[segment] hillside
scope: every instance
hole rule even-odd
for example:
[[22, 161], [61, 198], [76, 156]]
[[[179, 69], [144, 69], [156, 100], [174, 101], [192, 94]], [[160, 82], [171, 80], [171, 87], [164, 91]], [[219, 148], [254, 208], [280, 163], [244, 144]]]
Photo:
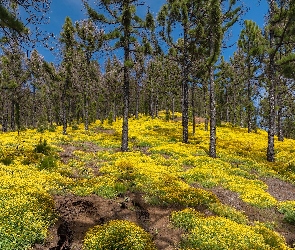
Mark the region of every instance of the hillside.
[[[295, 141], [287, 139], [283, 142], [275, 141], [276, 153], [276, 163], [269, 163], [264, 159], [267, 145], [267, 133], [261, 130], [248, 134], [246, 129], [235, 127], [225, 124], [217, 128], [217, 159], [207, 157], [209, 132], [204, 131], [204, 124], [198, 124], [195, 136], [190, 136], [190, 144], [181, 143], [181, 121], [165, 121], [164, 116], [154, 119], [143, 116], [138, 120], [130, 120], [130, 152], [120, 153], [121, 127], [123, 121], [119, 120], [111, 124], [96, 121], [86, 133], [82, 125], [74, 125], [68, 131], [68, 135], [62, 135], [62, 127], [52, 127], [48, 130], [23, 130], [19, 135], [15, 132], [1, 133], [0, 174], [0, 248], [4, 250], [17, 249], [81, 249], [84, 241], [85, 249], [99, 249], [92, 246], [101, 240], [98, 235], [103, 226], [88, 231], [98, 225], [108, 225], [111, 220], [127, 220], [135, 223], [149, 233], [155, 247], [141, 248], [133, 237], [123, 239], [133, 243], [133, 249], [214, 249], [291, 249], [295, 242]], [[111, 231], [119, 238], [119, 231]], [[125, 226], [133, 230], [134, 224]]]

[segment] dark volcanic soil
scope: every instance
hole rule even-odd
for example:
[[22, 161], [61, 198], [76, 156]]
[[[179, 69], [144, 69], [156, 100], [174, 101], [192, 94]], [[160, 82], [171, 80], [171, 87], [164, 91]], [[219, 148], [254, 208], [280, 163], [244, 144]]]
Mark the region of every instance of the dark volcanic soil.
[[48, 236], [45, 243], [35, 245], [34, 250], [78, 250], [82, 249], [82, 244], [84, 236], [88, 229], [96, 225], [102, 224], [110, 220], [118, 219], [127, 220], [134, 222], [143, 228], [151, 234], [158, 249], [174, 249], [180, 240], [182, 230], [173, 229], [169, 223], [169, 216], [172, 211], [177, 209], [162, 207], [153, 207], [146, 204], [139, 193], [131, 193], [113, 200], [104, 199], [95, 195], [84, 197], [80, 197], [71, 195], [65, 196], [55, 196], [56, 210], [60, 217], [56, 224], [50, 228]]

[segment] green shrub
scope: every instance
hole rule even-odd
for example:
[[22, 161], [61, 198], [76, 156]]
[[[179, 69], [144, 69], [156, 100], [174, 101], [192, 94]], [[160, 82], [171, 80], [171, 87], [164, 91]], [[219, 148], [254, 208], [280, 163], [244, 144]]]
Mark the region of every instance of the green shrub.
[[49, 170], [54, 169], [57, 165], [57, 161], [55, 157], [50, 155], [49, 156], [45, 156], [43, 160], [41, 162], [39, 166], [39, 169], [44, 170], [42, 169]]
[[40, 155], [35, 152], [28, 152], [25, 156], [25, 157], [22, 162], [23, 165], [28, 165], [34, 163], [32, 164], [39, 162], [40, 158]]
[[295, 225], [295, 201], [284, 201], [286, 202], [281, 202], [279, 205], [279, 209], [278, 207], [279, 212], [284, 214], [284, 220], [289, 223]]
[[114, 220], [102, 225], [96, 226], [88, 231], [84, 239], [84, 250], [125, 250], [157, 250], [152, 240], [150, 235], [141, 228], [134, 223], [129, 221], [119, 220]]
[[13, 157], [9, 155], [5, 156], [3, 156], [0, 160], [0, 162], [7, 166], [13, 163]]
[[34, 152], [39, 153], [41, 153], [45, 155], [49, 155], [51, 151], [51, 147], [50, 147], [45, 139], [43, 141], [40, 137], [40, 140], [38, 144], [36, 146], [34, 150]]
[[79, 125], [77, 124], [73, 124], [72, 126], [72, 130], [78, 130], [79, 129]]

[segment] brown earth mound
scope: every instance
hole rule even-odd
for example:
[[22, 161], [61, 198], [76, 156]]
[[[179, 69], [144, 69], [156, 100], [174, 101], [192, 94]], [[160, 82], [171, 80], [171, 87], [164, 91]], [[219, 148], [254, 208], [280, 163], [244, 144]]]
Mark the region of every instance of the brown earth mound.
[[58, 221], [50, 228], [48, 237], [44, 243], [35, 245], [34, 250], [78, 250], [82, 249], [83, 240], [85, 235], [88, 230], [96, 225], [99, 225], [111, 220], [117, 219], [128, 220], [134, 222], [143, 228], [152, 235], [154, 241], [158, 249], [175, 249], [177, 244], [180, 240], [182, 230], [173, 229], [169, 223], [169, 215], [176, 209], [164, 207], [155, 207], [147, 205], [142, 198], [141, 194], [137, 193], [130, 193], [122, 197], [112, 200], [102, 198], [95, 195], [84, 197], [80, 197], [72, 195], [62, 196], [55, 196], [55, 207], [59, 217]]

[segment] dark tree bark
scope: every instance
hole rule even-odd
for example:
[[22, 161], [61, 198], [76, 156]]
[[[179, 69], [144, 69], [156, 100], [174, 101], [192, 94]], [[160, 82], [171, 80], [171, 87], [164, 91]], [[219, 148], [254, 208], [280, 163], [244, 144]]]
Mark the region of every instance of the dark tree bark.
[[209, 152], [209, 156], [213, 158], [216, 158], [216, 108], [215, 91], [214, 72], [213, 66], [210, 66], [209, 72], [210, 90], [209, 89], [210, 97], [210, 137]]
[[252, 103], [251, 96], [252, 98], [251, 83], [250, 77], [251, 73], [251, 70], [250, 63], [248, 63], [248, 73], [247, 90], [247, 123], [248, 133], [251, 133], [252, 131]]
[[[276, 161], [275, 160], [274, 144], [275, 126], [275, 102], [276, 104], [275, 95], [275, 78], [274, 80], [275, 72], [275, 52], [271, 52], [269, 56], [269, 64], [268, 68], [269, 78], [269, 92], [268, 90], [269, 114], [268, 141], [267, 154], [267, 161], [272, 162]], [[269, 30], [269, 42], [270, 48], [273, 48], [274, 44], [274, 27], [271, 26]], [[272, 0], [270, 2], [270, 19], [272, 19], [274, 14], [274, 1]]]
[[204, 126], [205, 131], [208, 131], [209, 124], [208, 117], [208, 107], [207, 102], [208, 104], [207, 98], [208, 90], [206, 84], [204, 84], [203, 87], [203, 98], [204, 110], [205, 124], [205, 128]]
[[[122, 134], [121, 151], [124, 152], [128, 151], [128, 126], [129, 106], [129, 92], [130, 84], [129, 71], [129, 67], [128, 62], [130, 62], [130, 34], [129, 29], [131, 21], [132, 20], [127, 20], [130, 22], [127, 24], [125, 24], [124, 29], [124, 65], [123, 70], [124, 70], [123, 91], [123, 115]], [[126, 4], [127, 6], [123, 6], [126, 10], [128, 9], [128, 4], [127, 2]]]
[[195, 115], [196, 117], [195, 101], [195, 85], [193, 82], [191, 90], [191, 99], [192, 111], [192, 115], [193, 135], [195, 135], [196, 126]]
[[187, 35], [188, 30], [187, 23], [184, 28], [184, 38], [183, 36], [184, 42], [184, 49], [182, 67], [182, 77], [183, 75], [182, 84], [182, 119], [183, 133], [182, 142], [184, 143], [188, 143], [188, 109], [189, 103], [188, 98], [189, 100], [188, 93], [188, 73], [189, 75], [188, 68], [188, 63], [189, 65], [188, 58], [188, 33]]

